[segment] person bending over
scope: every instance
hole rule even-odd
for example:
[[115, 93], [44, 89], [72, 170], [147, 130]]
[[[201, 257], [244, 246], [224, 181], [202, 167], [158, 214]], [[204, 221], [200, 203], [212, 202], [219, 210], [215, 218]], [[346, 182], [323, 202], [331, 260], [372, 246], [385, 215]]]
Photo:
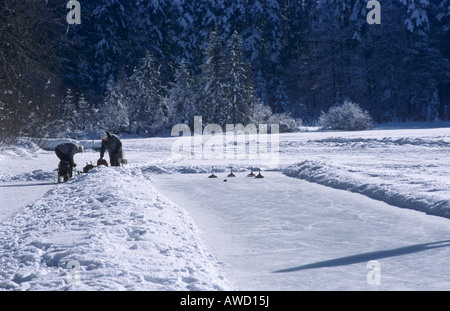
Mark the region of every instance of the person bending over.
[[100, 159], [103, 159], [105, 151], [108, 150], [109, 155], [110, 159], [110, 166], [120, 166], [124, 157], [123, 154], [122, 141], [115, 135], [107, 131], [105, 132], [101, 132], [101, 136], [102, 142], [100, 153]]

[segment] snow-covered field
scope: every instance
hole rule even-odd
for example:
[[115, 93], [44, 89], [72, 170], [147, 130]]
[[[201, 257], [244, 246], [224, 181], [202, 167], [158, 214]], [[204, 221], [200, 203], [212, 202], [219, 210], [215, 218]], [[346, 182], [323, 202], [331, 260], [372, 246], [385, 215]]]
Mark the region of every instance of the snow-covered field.
[[[394, 128], [360, 132], [330, 132], [312, 131], [279, 135], [278, 165], [267, 170], [264, 161], [246, 158], [238, 160], [176, 157], [171, 150], [178, 138], [123, 139], [129, 165], [119, 168], [99, 167], [87, 174], [78, 175], [67, 183], [56, 185], [56, 157], [53, 152], [37, 148], [35, 144], [27, 143], [0, 150], [0, 289], [11, 290], [450, 290], [448, 259], [450, 255], [450, 126], [443, 123], [443, 127], [408, 129]], [[80, 171], [87, 161], [97, 161], [98, 153], [88, 148], [85, 153], [74, 156]], [[250, 167], [263, 167], [263, 179], [248, 178]], [[236, 178], [226, 178], [232, 165]], [[218, 178], [209, 180], [212, 165]], [[44, 145], [49, 149], [58, 141], [48, 142]], [[92, 147], [92, 142], [85, 141], [85, 147]]]

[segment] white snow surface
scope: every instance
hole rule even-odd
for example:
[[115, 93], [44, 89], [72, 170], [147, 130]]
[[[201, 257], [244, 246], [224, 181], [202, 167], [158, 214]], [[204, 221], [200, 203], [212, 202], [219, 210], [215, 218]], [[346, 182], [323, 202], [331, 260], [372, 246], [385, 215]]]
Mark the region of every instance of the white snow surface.
[[[241, 159], [178, 158], [170, 152], [176, 138], [123, 138], [128, 165], [120, 168], [99, 167], [86, 174], [77, 175], [67, 183], [56, 185], [57, 158], [51, 149], [58, 141], [37, 141], [45, 150], [27, 142], [0, 150], [0, 290], [306, 290], [450, 290], [448, 259], [450, 255], [450, 127], [407, 129], [394, 128], [360, 132], [330, 132], [312, 131], [279, 135], [279, 166], [268, 171], [263, 160]], [[93, 143], [85, 140], [86, 152], [75, 156], [79, 171], [87, 163], [98, 159], [98, 151], [88, 149]], [[374, 285], [367, 280], [374, 259], [380, 266], [381, 281]], [[248, 178], [250, 167], [262, 168], [263, 179]], [[218, 178], [209, 180], [212, 165]], [[237, 177], [227, 178], [231, 165]]]

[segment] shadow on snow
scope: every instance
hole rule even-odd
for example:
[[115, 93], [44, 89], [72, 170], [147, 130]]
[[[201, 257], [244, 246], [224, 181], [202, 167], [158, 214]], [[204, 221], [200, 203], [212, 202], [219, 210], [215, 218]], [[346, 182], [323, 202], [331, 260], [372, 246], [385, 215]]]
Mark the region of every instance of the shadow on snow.
[[23, 183], [11, 184], [1, 185], [0, 183], [0, 188], [7, 188], [22, 187], [26, 187], [43, 186], [56, 185], [56, 182], [41, 182], [37, 183]]
[[347, 265], [385, 258], [399, 256], [425, 251], [436, 248], [449, 247], [450, 245], [450, 240], [444, 240], [446, 241], [441, 241], [415, 245], [404, 247], [388, 250], [370, 252], [338, 258], [314, 263], [280, 270], [275, 271], [272, 273], [282, 273], [293, 272], [303, 270]]

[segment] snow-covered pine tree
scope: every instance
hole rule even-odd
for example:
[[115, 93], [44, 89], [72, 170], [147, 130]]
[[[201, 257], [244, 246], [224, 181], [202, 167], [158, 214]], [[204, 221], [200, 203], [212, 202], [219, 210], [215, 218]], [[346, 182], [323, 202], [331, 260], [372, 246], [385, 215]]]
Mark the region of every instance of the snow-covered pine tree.
[[310, 19], [305, 45], [307, 46], [306, 55], [310, 59], [306, 61], [303, 71], [306, 75], [302, 76], [302, 83], [309, 84], [307, 88], [313, 88], [315, 92], [316, 101], [326, 106], [318, 105], [318, 109], [323, 110], [334, 104], [339, 103], [353, 91], [349, 86], [353, 84], [352, 79], [356, 68], [364, 66], [363, 64], [356, 62], [358, 54], [356, 48], [360, 36], [357, 30], [367, 20], [359, 14], [362, 10], [366, 10], [364, 1], [360, 0], [321, 0], [311, 7], [311, 11], [307, 12]]
[[[366, 7], [367, 1], [363, 0], [321, 0], [319, 1], [306, 3], [302, 13], [302, 29], [298, 29], [296, 36], [302, 40], [296, 59], [291, 60], [289, 74], [296, 78], [285, 81], [295, 80], [297, 85], [288, 84], [289, 96], [296, 95], [301, 98], [300, 103], [307, 105], [311, 117], [315, 119], [322, 110], [326, 110], [331, 106], [339, 103], [348, 98], [359, 101], [363, 106], [374, 98], [367, 95], [369, 84], [378, 83], [367, 76], [367, 68], [372, 65], [369, 60], [372, 53], [369, 49], [365, 50], [364, 44], [374, 41], [366, 34], [370, 32], [381, 33], [379, 28], [384, 27], [384, 22], [380, 27], [367, 25], [366, 16], [368, 11]], [[297, 87], [297, 92], [292, 93], [293, 87]], [[374, 67], [379, 64], [373, 63]]]
[[272, 104], [274, 112], [277, 113], [284, 113], [289, 111], [289, 99], [286, 93], [286, 87], [283, 80], [279, 78], [275, 77], [272, 79], [275, 80], [273, 84], [274, 88], [274, 96]]
[[[364, 107], [373, 107], [369, 110], [377, 121], [388, 121], [423, 120], [427, 117], [423, 114], [432, 99], [432, 94], [436, 87], [436, 76], [440, 74], [446, 75], [441, 70], [449, 67], [439, 54], [438, 48], [433, 46], [426, 24], [419, 22], [412, 16], [417, 14], [417, 18], [423, 14], [422, 5], [417, 2], [413, 5], [411, 1], [402, 1], [402, 7], [395, 3], [387, 3], [383, 5], [384, 11], [380, 31], [369, 26], [361, 43], [363, 52], [367, 57], [367, 62], [365, 68], [368, 83], [367, 94]], [[424, 16], [419, 18], [424, 22]]]
[[76, 137], [85, 138], [87, 133], [90, 131], [91, 126], [95, 126], [99, 123], [99, 119], [98, 110], [96, 106], [88, 101], [85, 96], [84, 92], [80, 92], [75, 95], [78, 97], [77, 101], [77, 105], [76, 116], [77, 117], [76, 124], [74, 127]]
[[256, 73], [255, 80], [255, 93], [256, 97], [260, 98], [260, 99], [264, 104], [269, 105], [268, 98], [268, 92], [267, 81], [265, 78], [261, 68], [259, 68]]
[[77, 126], [78, 113], [77, 111], [75, 94], [71, 88], [67, 88], [62, 104], [61, 115], [62, 123], [64, 130], [64, 134], [68, 134], [72, 132]]
[[433, 91], [433, 96], [430, 102], [426, 108], [425, 108], [423, 113], [421, 113], [425, 116], [425, 120], [430, 121], [435, 121], [439, 119], [439, 109], [440, 103], [439, 99], [438, 92], [436, 89], [434, 93]]
[[121, 91], [121, 86], [119, 82], [116, 83], [111, 76], [107, 83], [107, 90], [106, 92], [103, 106], [100, 110], [100, 114], [101, 118], [99, 124], [103, 128], [111, 131], [117, 133], [119, 133], [127, 130], [129, 125], [129, 121], [128, 110], [126, 106], [125, 107], [124, 97]]
[[83, 92], [82, 92], [78, 94], [77, 113], [77, 118], [76, 129], [80, 131], [85, 131], [89, 129], [91, 117], [90, 115], [92, 112]]
[[196, 0], [192, 2], [195, 2], [195, 10], [198, 22], [197, 26], [199, 35], [202, 42], [207, 42], [210, 36], [210, 32], [215, 28], [217, 32], [218, 25], [218, 21], [219, 17], [216, 15], [219, 13], [216, 8], [224, 8], [223, 0]]
[[[442, 120], [448, 120], [450, 117], [450, 43], [449, 45], [450, 39], [450, 0], [442, 0], [438, 1], [431, 1], [429, 8], [430, 12], [429, 16], [430, 20], [429, 42], [428, 47], [437, 50], [439, 54], [435, 59], [439, 64], [433, 67], [433, 79], [437, 84], [438, 98], [435, 98], [435, 91], [433, 91], [433, 99], [429, 101], [439, 101], [438, 110], [439, 115], [437, 116]], [[442, 42], [446, 42], [447, 44], [441, 44]]]
[[246, 65], [242, 59], [242, 42], [237, 32], [234, 32], [228, 44], [227, 49], [226, 60], [224, 64], [224, 80], [227, 82], [224, 85], [224, 93], [228, 101], [227, 105], [220, 107], [220, 117], [228, 124], [235, 124], [239, 123], [246, 124], [249, 122], [251, 115], [251, 106], [253, 103], [253, 98], [249, 98], [251, 85], [247, 85], [248, 82], [247, 75], [248, 74]]
[[262, 99], [273, 107], [278, 109], [281, 107], [275, 107], [275, 100], [274, 95], [279, 94], [280, 78], [281, 80], [283, 56], [285, 47], [283, 43], [283, 17], [282, 13], [281, 0], [267, 0], [263, 2], [264, 16], [262, 27], [262, 39], [264, 43], [264, 50], [260, 54], [259, 65], [264, 75], [265, 80], [268, 81], [267, 85], [268, 99]]
[[195, 80], [191, 73], [184, 59], [182, 60], [176, 69], [175, 76], [175, 82], [172, 87], [169, 97], [170, 106], [170, 123], [173, 125], [181, 123], [186, 124], [193, 128], [194, 115], [198, 114], [197, 110], [198, 108], [196, 104], [196, 89]]
[[198, 32], [198, 16], [196, 13], [195, 1], [183, 0], [172, 0], [168, 12], [169, 18], [165, 19], [165, 28], [168, 34], [168, 41], [170, 41], [172, 50], [171, 55], [175, 64], [179, 64], [183, 60], [188, 66], [192, 67], [197, 65], [197, 60], [201, 58], [201, 53], [198, 47], [201, 43]]
[[426, 10], [429, 4], [429, 0], [399, 0], [407, 9], [407, 15], [404, 22], [409, 32], [414, 32], [416, 27], [425, 27], [428, 25], [429, 21]]
[[201, 108], [199, 109], [205, 123], [213, 123], [223, 125], [226, 123], [226, 113], [228, 104], [230, 99], [225, 97], [224, 88], [225, 83], [227, 83], [224, 79], [224, 60], [222, 42], [217, 32], [213, 30], [210, 34], [207, 46], [204, 53], [204, 63], [200, 66], [201, 72], [197, 77], [197, 83], [199, 87], [199, 98], [198, 103]]
[[180, 29], [174, 31], [173, 26], [180, 22], [171, 15], [175, 12], [171, 9], [175, 7], [172, 1], [164, 0], [140, 0], [132, 1], [124, 0], [135, 4], [135, 10], [133, 16], [133, 27], [134, 33], [131, 35], [134, 37], [133, 44], [135, 55], [138, 55], [139, 59], [136, 63], [140, 62], [140, 59], [145, 57], [146, 53], [150, 52], [153, 58], [158, 65], [161, 78], [164, 82], [168, 83], [171, 78], [172, 73], [173, 61], [177, 54], [183, 52], [178, 50], [175, 43], [172, 39]]
[[160, 130], [163, 126], [167, 126], [168, 118], [168, 112], [167, 101], [162, 100], [165, 95], [165, 89], [161, 84], [159, 68], [155, 64], [152, 54], [148, 50], [145, 57], [141, 61], [139, 67], [135, 69], [129, 80], [128, 89], [131, 104], [130, 113], [132, 117], [130, 121], [137, 133], [143, 133], [154, 134]]
[[254, 110], [256, 106], [257, 105], [261, 103], [261, 101], [256, 95], [256, 89], [255, 85], [253, 81], [253, 74], [250, 63], [246, 63], [245, 66], [245, 87], [243, 96], [244, 98], [244, 102], [247, 102], [248, 116], [248, 122], [249, 122], [253, 123], [252, 118], [254, 114]]
[[246, 11], [245, 10], [246, 16], [245, 22], [241, 26], [242, 30], [239, 32], [242, 36], [244, 56], [246, 60], [248, 60], [257, 67], [261, 54], [264, 50], [264, 41], [262, 38], [262, 28], [264, 17], [264, 10], [260, 0], [251, 1], [245, 5]]
[[283, 37], [281, 25], [283, 20], [282, 11], [278, 0], [266, 0], [264, 2], [265, 22], [264, 27], [263, 38], [266, 42], [267, 46], [266, 45], [267, 60], [271, 61], [273, 64], [278, 65], [280, 61], [280, 56], [283, 49], [283, 45], [282, 41]]
[[84, 54], [83, 61], [78, 64], [81, 76], [87, 76], [84, 82], [88, 88], [93, 86], [100, 90], [101, 94], [105, 92], [106, 84], [110, 75], [117, 75], [119, 69], [123, 65], [131, 61], [134, 54], [131, 50], [135, 48], [135, 44], [128, 44], [136, 38], [130, 35], [132, 28], [132, 1], [122, 0], [99, 0], [94, 2], [82, 4], [82, 23], [76, 28], [73, 40], [79, 45], [82, 52]]
[[249, 28], [248, 26], [252, 23], [250, 19], [251, 17], [249, 13], [253, 6], [253, 1], [243, 0], [225, 0], [221, 1], [217, 1], [216, 10], [218, 16], [216, 26], [220, 28], [222, 32], [222, 38], [225, 40], [229, 40], [232, 36], [235, 31], [241, 34]]

